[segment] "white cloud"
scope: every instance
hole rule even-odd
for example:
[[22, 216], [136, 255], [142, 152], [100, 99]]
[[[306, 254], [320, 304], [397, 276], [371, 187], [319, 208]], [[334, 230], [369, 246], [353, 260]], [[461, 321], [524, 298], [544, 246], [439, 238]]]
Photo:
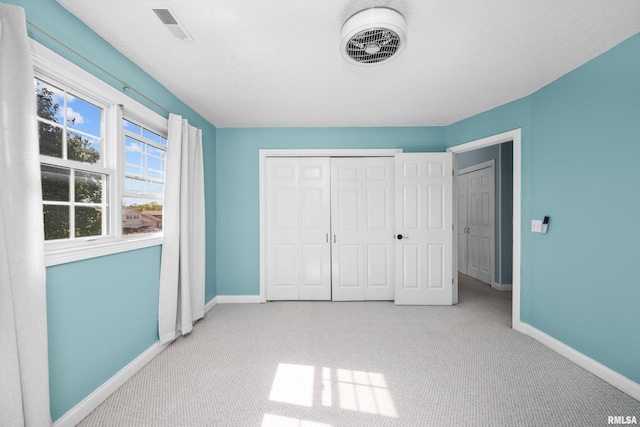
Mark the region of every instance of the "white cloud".
[[73, 121], [74, 124], [77, 125], [84, 123], [84, 119], [82, 115], [78, 112], [74, 111], [71, 107], [67, 107], [67, 116], [69, 121]]
[[125, 147], [126, 151], [133, 152], [142, 152], [142, 147], [138, 144], [131, 143], [127, 143]]

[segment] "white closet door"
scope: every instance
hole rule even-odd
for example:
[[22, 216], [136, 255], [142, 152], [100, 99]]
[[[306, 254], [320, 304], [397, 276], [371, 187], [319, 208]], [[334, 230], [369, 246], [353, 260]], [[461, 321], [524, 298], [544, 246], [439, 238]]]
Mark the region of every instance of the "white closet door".
[[480, 274], [480, 236], [479, 229], [481, 209], [480, 190], [480, 182], [478, 174], [474, 172], [467, 174], [468, 180], [468, 242], [468, 275], [475, 278], [479, 278]]
[[337, 301], [358, 300], [394, 300], [393, 276], [393, 167], [394, 163], [393, 158], [335, 158], [331, 160], [332, 190], [331, 202], [333, 243], [332, 256], [332, 299]]
[[457, 191], [458, 205], [457, 214], [458, 216], [457, 231], [458, 271], [464, 274], [467, 274], [467, 261], [468, 247], [467, 243], [468, 220], [468, 205], [467, 201], [468, 195], [467, 189], [468, 183], [468, 174], [464, 174], [457, 177]]
[[327, 300], [331, 299], [330, 274], [330, 246], [328, 237], [330, 232], [330, 170], [328, 158], [267, 158], [267, 300]]
[[493, 167], [490, 167], [468, 173], [469, 214], [468, 219], [468, 242], [469, 246], [468, 253], [468, 275], [491, 285], [491, 280], [493, 229]]
[[453, 272], [452, 258], [453, 236], [452, 197], [453, 174], [451, 153], [404, 153], [395, 155], [396, 241], [395, 273], [396, 279], [395, 300], [396, 304], [431, 305], [451, 305], [453, 301]]

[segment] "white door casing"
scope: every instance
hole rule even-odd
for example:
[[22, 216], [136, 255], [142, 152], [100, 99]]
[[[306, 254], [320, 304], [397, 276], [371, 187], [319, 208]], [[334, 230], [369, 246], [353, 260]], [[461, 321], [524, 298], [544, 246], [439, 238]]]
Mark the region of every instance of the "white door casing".
[[[448, 148], [446, 152], [457, 154], [507, 142], [513, 142], [513, 167], [512, 171], [513, 189], [513, 215], [512, 219], [513, 247], [512, 255], [513, 259], [512, 306], [512, 327], [516, 330], [527, 333], [526, 324], [521, 322], [521, 311], [520, 307], [521, 299], [521, 229], [522, 225], [521, 218], [521, 201], [522, 171], [521, 165], [522, 159], [522, 129], [514, 129], [505, 132], [480, 139]], [[457, 276], [454, 276], [455, 286], [457, 286]], [[457, 250], [452, 256], [457, 257]]]
[[393, 227], [393, 173], [394, 161], [392, 157], [377, 157], [375, 158], [331, 158], [331, 167], [332, 257], [332, 299], [337, 301], [360, 300], [394, 300], [393, 273]]
[[453, 305], [453, 174], [451, 153], [404, 153], [395, 155], [395, 214], [396, 228], [395, 303], [401, 305]]
[[327, 300], [331, 299], [330, 276], [330, 173], [329, 158], [277, 158], [273, 157], [266, 160], [267, 177], [266, 221], [267, 225], [267, 288], [268, 298], [274, 300]]

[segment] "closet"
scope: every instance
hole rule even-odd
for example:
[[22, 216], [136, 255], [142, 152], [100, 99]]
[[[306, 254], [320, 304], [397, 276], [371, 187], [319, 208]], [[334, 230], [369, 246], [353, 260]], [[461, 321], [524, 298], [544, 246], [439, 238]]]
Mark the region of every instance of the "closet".
[[396, 153], [385, 157], [345, 156], [307, 157], [268, 155], [261, 160], [261, 233], [262, 237], [261, 262], [264, 267], [264, 300], [326, 300], [343, 301], [394, 300], [398, 304], [453, 304], [452, 287], [452, 157], [450, 153]]

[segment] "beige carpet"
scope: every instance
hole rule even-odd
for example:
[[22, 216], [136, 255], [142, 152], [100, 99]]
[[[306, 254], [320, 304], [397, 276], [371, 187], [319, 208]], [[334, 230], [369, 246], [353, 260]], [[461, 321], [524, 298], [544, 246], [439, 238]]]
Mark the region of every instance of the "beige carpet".
[[249, 305], [219, 305], [213, 308], [188, 337], [178, 339], [86, 418], [80, 426], [240, 426], [245, 427], [410, 426], [607, 426], [608, 416], [636, 416], [640, 421], [640, 403], [534, 340], [511, 329], [511, 292], [499, 292], [466, 276], [461, 276], [459, 305], [451, 307], [398, 307], [390, 302], [279, 302]]

